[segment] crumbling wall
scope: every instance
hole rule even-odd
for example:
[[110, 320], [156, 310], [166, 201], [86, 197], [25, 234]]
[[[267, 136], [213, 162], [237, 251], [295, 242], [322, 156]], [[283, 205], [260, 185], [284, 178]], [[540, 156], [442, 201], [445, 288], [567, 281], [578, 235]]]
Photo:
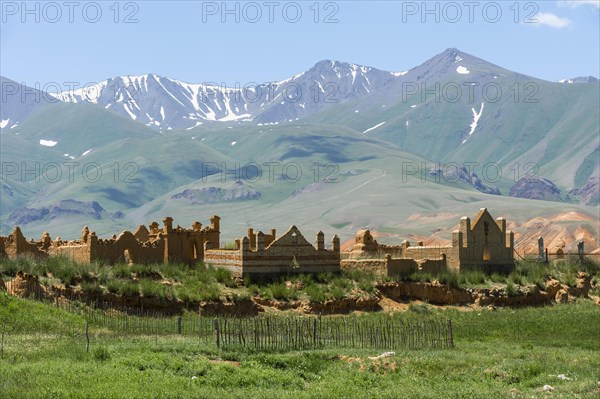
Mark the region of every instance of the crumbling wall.
[[34, 296], [39, 297], [43, 297], [45, 293], [39, 284], [37, 276], [26, 273], [19, 271], [14, 279], [6, 283], [6, 289], [9, 294], [14, 296], [23, 297], [29, 297]]
[[400, 279], [409, 275], [418, 270], [418, 263], [414, 259], [406, 258], [392, 258], [390, 254], [386, 259], [386, 263], [387, 275], [393, 278]]
[[[257, 250], [257, 244], [258, 232], [255, 232], [253, 228], [248, 228], [247, 236], [249, 240], [251, 250]], [[276, 238], [276, 229], [270, 229], [270, 234], [263, 233], [262, 241], [263, 241], [265, 247], [268, 247]]]
[[230, 250], [220, 249], [204, 249], [204, 262], [212, 266], [227, 269], [237, 276], [241, 276], [243, 273], [243, 254], [241, 249]]
[[[220, 244], [220, 217], [215, 215], [211, 217], [211, 225], [203, 228], [201, 222], [195, 222], [190, 229], [186, 229], [179, 226], [173, 227], [173, 219], [168, 217], [163, 220], [164, 226], [162, 233], [166, 242], [163, 262], [179, 261], [188, 264], [192, 264], [204, 258], [204, 245], [209, 241], [211, 248], [219, 248]], [[157, 231], [157, 224], [152, 224], [152, 230]]]
[[2, 240], [3, 251], [4, 255], [10, 259], [14, 259], [20, 256], [27, 255], [37, 257], [46, 257], [47, 253], [39, 248], [43, 248], [43, 242], [27, 241], [23, 235], [21, 230], [17, 225], [11, 234]]
[[113, 264], [122, 262], [142, 264], [159, 263], [163, 262], [165, 242], [160, 236], [156, 241], [142, 243], [138, 241], [130, 231], [124, 231], [115, 239], [99, 239], [93, 236], [89, 243], [90, 249], [91, 259], [103, 261]]
[[388, 272], [387, 271], [387, 264], [385, 259], [345, 259], [340, 261], [341, 270], [359, 270], [367, 272], [372, 272], [379, 276], [386, 276]]
[[446, 257], [442, 257], [438, 259], [425, 259], [417, 261], [419, 269], [419, 272], [426, 273], [435, 274], [439, 274], [447, 268]]
[[79, 241], [69, 242], [63, 243], [59, 245], [54, 245], [48, 249], [48, 254], [51, 256], [58, 256], [65, 257], [71, 259], [76, 262], [81, 263], [89, 263], [93, 260], [91, 255], [90, 246], [87, 244], [83, 244]]

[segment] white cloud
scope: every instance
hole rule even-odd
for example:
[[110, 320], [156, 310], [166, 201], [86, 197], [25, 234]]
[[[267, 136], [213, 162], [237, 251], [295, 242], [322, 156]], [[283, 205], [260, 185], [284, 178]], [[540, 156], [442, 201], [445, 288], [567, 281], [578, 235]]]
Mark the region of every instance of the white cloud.
[[570, 0], [568, 1], [557, 1], [557, 5], [561, 7], [565, 7], [574, 8], [584, 5], [590, 5], [596, 8], [600, 9], [600, 0]]
[[533, 24], [536, 26], [545, 25], [554, 28], [562, 28], [566, 27], [571, 24], [571, 20], [567, 18], [563, 18], [556, 15], [552, 13], [539, 12], [531, 19], [538, 22]]

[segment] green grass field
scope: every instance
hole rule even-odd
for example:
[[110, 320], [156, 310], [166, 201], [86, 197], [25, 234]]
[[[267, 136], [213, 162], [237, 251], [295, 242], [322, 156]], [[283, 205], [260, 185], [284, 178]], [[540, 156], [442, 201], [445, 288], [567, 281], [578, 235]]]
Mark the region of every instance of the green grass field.
[[[120, 334], [105, 328], [90, 326], [90, 352], [85, 351], [85, 320], [79, 316], [37, 302], [9, 297], [0, 292], [0, 328], [4, 331], [0, 364], [0, 398], [170, 398], [366, 398], [599, 398], [600, 391], [600, 309], [589, 300], [580, 300], [576, 303], [540, 308], [485, 310], [469, 312], [435, 309], [426, 305], [412, 306], [408, 312], [389, 317], [416, 317], [443, 316], [453, 320], [455, 349], [398, 352], [393, 356], [377, 360], [367, 358], [381, 354], [371, 350], [341, 348], [280, 353], [224, 352], [193, 337], [176, 335], [146, 336]], [[544, 384], [553, 387], [552, 394], [543, 390]], [[378, 314], [363, 317], [382, 317]]]

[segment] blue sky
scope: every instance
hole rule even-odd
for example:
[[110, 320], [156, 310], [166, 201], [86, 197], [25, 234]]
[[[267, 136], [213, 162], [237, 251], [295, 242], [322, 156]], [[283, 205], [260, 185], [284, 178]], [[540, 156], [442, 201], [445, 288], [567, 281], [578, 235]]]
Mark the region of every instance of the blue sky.
[[65, 85], [72, 81], [83, 85], [119, 75], [154, 73], [189, 82], [215, 82], [232, 86], [236, 83], [261, 82], [283, 79], [307, 69], [322, 59], [346, 61], [392, 71], [402, 71], [417, 65], [451, 46], [509, 69], [548, 80], [600, 74], [600, 1], [550, 1], [528, 2], [470, 2], [427, 2], [425, 11], [422, 1], [355, 1], [315, 2], [266, 1], [244, 2], [160, 1], [121, 2], [114, 6], [114, 1], [101, 2], [75, 1], [69, 7], [63, 2], [28, 2], [25, 10], [21, 1], [1, 1], [0, 74], [31, 86], [37, 81], [42, 86], [51, 82]]

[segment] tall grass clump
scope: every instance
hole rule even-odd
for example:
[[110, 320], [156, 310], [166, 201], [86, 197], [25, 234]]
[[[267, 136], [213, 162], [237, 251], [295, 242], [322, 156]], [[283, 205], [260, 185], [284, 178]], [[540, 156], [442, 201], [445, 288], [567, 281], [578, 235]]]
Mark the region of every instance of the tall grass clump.
[[453, 269], [445, 269], [444, 271], [440, 273], [438, 277], [438, 281], [443, 284], [445, 284], [453, 288], [460, 288], [460, 286], [459, 281], [461, 277], [459, 274], [459, 272]]
[[305, 292], [308, 297], [310, 301], [317, 302], [324, 302], [327, 298], [326, 290], [320, 285], [315, 284], [311, 284], [305, 288]]

